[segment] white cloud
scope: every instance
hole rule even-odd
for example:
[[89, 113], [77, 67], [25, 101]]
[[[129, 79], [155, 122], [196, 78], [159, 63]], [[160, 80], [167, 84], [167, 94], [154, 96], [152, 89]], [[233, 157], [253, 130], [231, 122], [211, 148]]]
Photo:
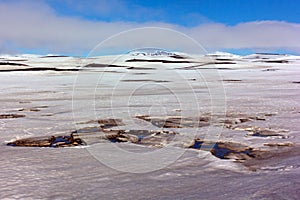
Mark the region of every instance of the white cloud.
[[[17, 48], [34, 49], [43, 49], [47, 52], [76, 54], [89, 51], [100, 42], [117, 33], [134, 28], [153, 26], [170, 28], [188, 35], [195, 39], [207, 49], [239, 49], [243, 48], [258, 49], [267, 49], [271, 50], [284, 49], [300, 53], [300, 24], [296, 24], [277, 21], [264, 21], [241, 23], [234, 26], [226, 26], [222, 24], [214, 23], [207, 23], [191, 28], [183, 27], [178, 25], [155, 22], [149, 23], [103, 22], [98, 22], [85, 20], [73, 17], [59, 16], [46, 4], [33, 2], [19, 3], [14, 3], [2, 2], [0, 5], [0, 44], [2, 53], [13, 51]], [[121, 46], [129, 46], [129, 48], [133, 48], [144, 45], [153, 46], [157, 46], [174, 49], [179, 46], [185, 48], [186, 40], [182, 37], [168, 34], [168, 31], [163, 31], [159, 34], [148, 29], [128, 33], [112, 42], [105, 44], [109, 48], [113, 48], [116, 42]]]
[[300, 34], [300, 24], [294, 24], [285, 22], [273, 21], [262, 21], [258, 22], [254, 22], [242, 23], [235, 26], [226, 26], [222, 24], [211, 24], [201, 25], [188, 31], [190, 35], [201, 43], [207, 48], [236, 49], [258, 49], [269, 50], [269, 51], [281, 49], [292, 51], [300, 53], [300, 37], [297, 36]]

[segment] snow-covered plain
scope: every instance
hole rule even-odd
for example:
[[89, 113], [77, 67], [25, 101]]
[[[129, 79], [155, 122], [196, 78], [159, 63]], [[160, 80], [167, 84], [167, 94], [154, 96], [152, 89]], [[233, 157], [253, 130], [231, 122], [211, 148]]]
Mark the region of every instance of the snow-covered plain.
[[[25, 116], [20, 118], [0, 119], [0, 143], [2, 144], [0, 154], [0, 199], [80, 199], [235, 199], [298, 199], [300, 195], [300, 153], [299, 143], [300, 123], [300, 56], [265, 54], [257, 54], [241, 56], [220, 52], [207, 55], [163, 54], [149, 55], [135, 52], [127, 55], [107, 56], [89, 58], [31, 55], [10, 56], [6, 55], [0, 56], [1, 115], [8, 114], [20, 114]], [[136, 118], [137, 114], [158, 117], [170, 116], [199, 117], [206, 113], [225, 118], [235, 116], [242, 116], [247, 119], [244, 123], [227, 126], [213, 125], [194, 128], [170, 128], [178, 133], [176, 139], [165, 145], [171, 148], [148, 160], [143, 159], [145, 152], [159, 152], [159, 148], [127, 143], [99, 143], [81, 147], [59, 148], [11, 147], [5, 143], [21, 138], [62, 134], [67, 134], [79, 128], [97, 126], [93, 120], [108, 118], [121, 118], [126, 125], [119, 127], [126, 129], [162, 129]], [[272, 153], [268, 156], [237, 163], [234, 159], [221, 159], [214, 156], [209, 152], [190, 148], [182, 148], [181, 143], [185, 144], [195, 138], [204, 138], [209, 140], [238, 143]], [[112, 153], [109, 148], [100, 148], [105, 155], [111, 155], [110, 163], [103, 162], [94, 152], [96, 145], [105, 146], [112, 145], [126, 152], [136, 152], [137, 159], [118, 157], [118, 153]], [[254, 127], [274, 131], [279, 135], [261, 137], [247, 131]], [[169, 162], [165, 157], [172, 156], [169, 150], [181, 149], [179, 156]], [[133, 163], [142, 160], [146, 165]], [[136, 171], [132, 171], [132, 166], [136, 166]], [[149, 167], [142, 173], [145, 166]]]

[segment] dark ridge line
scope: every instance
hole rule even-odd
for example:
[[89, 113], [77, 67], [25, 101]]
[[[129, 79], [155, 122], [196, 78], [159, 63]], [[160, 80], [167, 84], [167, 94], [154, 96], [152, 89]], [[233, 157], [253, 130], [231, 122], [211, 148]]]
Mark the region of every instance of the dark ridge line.
[[263, 60], [258, 60], [253, 62], [257, 62], [272, 63], [289, 63], [289, 61], [287, 60], [265, 60], [261, 59]]
[[11, 59], [1, 58], [0, 57], [1, 61], [10, 62], [20, 62], [29, 61], [26, 59], [21, 60], [15, 59], [17, 60]]
[[268, 68], [261, 71], [276, 71], [280, 69]]
[[5, 65], [18, 66], [29, 66], [29, 65], [18, 63], [4, 62], [0, 62], [0, 65]]
[[235, 70], [237, 69], [229, 68], [222, 67], [218, 68], [199, 68], [202, 69], [211, 69], [224, 70]]
[[213, 62], [213, 64], [237, 64], [234, 62], [225, 61], [223, 62]]
[[289, 63], [289, 61], [285, 60], [271, 61], [273, 60], [268, 60], [263, 62], [270, 63]]
[[169, 82], [171, 81], [161, 80], [156, 80], [146, 79], [143, 79], [139, 80], [121, 80], [121, 82], [155, 82], [158, 83]]
[[172, 56], [168, 56], [176, 59], [185, 59], [190, 58], [188, 56], [174, 55], [170, 55]]
[[69, 57], [71, 56], [57, 55], [54, 55], [50, 56], [42, 56], [39, 58], [54, 58], [65, 57]]
[[118, 65], [108, 64], [101, 64], [93, 63], [91, 64], [86, 65], [83, 67], [120, 67], [124, 68], [125, 66]]
[[8, 69], [0, 70], [0, 72], [9, 72], [24, 71], [79, 71], [79, 69], [68, 69], [52, 68], [47, 67], [45, 68], [40, 67], [36, 68], [32, 68], [18, 69]]
[[287, 54], [273, 53], [258, 53], [260, 52], [254, 54], [261, 55], [287, 55]]
[[211, 68], [206, 67], [202, 68], [178, 68], [176, 69], [187, 70], [235, 70], [237, 69], [231, 68], [220, 67], [218, 68]]
[[218, 68], [201, 68], [199, 67], [210, 65], [225, 64], [237, 64], [233, 62], [209, 62], [207, 63], [200, 64], [198, 65], [190, 66], [182, 68], [175, 68], [178, 69], [232, 69], [230, 68], [222, 68], [224, 67]]
[[140, 72], [141, 73], [137, 72], [136, 73], [132, 73], [132, 74], [137, 75], [145, 75], [150, 74], [152, 73], [148, 73]]
[[101, 71], [99, 72], [108, 73], [125, 73], [123, 72], [116, 71], [108, 70], [103, 70], [105, 71]]
[[150, 68], [136, 67], [127, 67], [127, 69], [140, 70], [156, 70], [156, 68]]
[[25, 115], [17, 114], [0, 114], [0, 119], [5, 119], [18, 118], [25, 117]]
[[130, 59], [125, 61], [126, 62], [154, 62], [169, 63], [194, 63], [196, 62], [188, 61], [172, 61], [164, 60], [156, 59], [152, 60], [142, 59]]
[[221, 58], [217, 58], [214, 60], [219, 61], [235, 61], [233, 59]]
[[241, 82], [243, 80], [235, 79], [225, 79], [222, 81], [227, 82]]

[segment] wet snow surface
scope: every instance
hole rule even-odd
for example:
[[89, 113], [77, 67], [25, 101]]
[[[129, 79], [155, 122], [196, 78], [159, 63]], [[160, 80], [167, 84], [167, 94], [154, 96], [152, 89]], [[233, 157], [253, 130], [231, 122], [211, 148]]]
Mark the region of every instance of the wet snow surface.
[[[286, 55], [256, 54], [243, 57], [225, 53], [210, 54], [205, 56], [168, 54], [151, 55], [134, 52], [128, 55], [98, 57], [85, 59], [69, 57], [24, 55], [20, 56], [0, 56], [0, 86], [1, 90], [0, 137], [1, 146], [0, 157], [0, 199], [19, 199], [196, 199], [298, 199], [300, 195], [300, 148], [299, 144], [300, 122], [300, 57]], [[48, 147], [15, 147], [6, 144], [25, 139], [33, 140], [40, 138], [52, 138]], [[70, 133], [84, 141], [71, 146]]]

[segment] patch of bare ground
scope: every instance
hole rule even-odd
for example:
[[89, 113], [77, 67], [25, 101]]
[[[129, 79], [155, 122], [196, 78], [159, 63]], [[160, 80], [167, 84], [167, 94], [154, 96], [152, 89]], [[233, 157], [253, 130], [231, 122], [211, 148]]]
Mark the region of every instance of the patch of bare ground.
[[232, 159], [239, 162], [243, 162], [243, 161], [258, 157], [259, 155], [262, 151], [239, 143], [220, 141], [207, 141], [200, 139], [195, 139], [195, 140], [190, 143], [190, 144], [185, 147], [190, 148], [192, 148], [206, 151], [210, 151], [214, 156], [219, 158], [222, 159]]
[[211, 154], [218, 158], [223, 159], [230, 159], [242, 164], [247, 167], [251, 171], [258, 171], [265, 170], [263, 171], [276, 170], [286, 170], [292, 166], [287, 166], [277, 165], [280, 160], [289, 158], [295, 156], [299, 156], [300, 150], [300, 146], [290, 142], [280, 143], [266, 143], [263, 145], [267, 147], [254, 148], [240, 143], [221, 141], [205, 141], [200, 139], [196, 139], [186, 146], [186, 148], [191, 148], [211, 152]]
[[134, 79], [136, 80], [130, 79], [126, 79], [124, 80], [120, 80], [123, 82], [153, 82], [158, 83], [169, 82], [171, 81], [163, 80], [158, 80], [144, 79]]
[[[107, 119], [92, 120], [81, 124], [97, 123], [100, 125], [78, 129], [68, 134], [61, 136], [36, 137], [21, 139], [9, 143], [6, 145], [13, 146], [36, 147], [67, 147], [90, 144], [108, 142], [127, 142], [152, 147], [161, 148], [174, 141], [175, 136], [181, 133], [167, 130], [145, 130], [121, 129], [125, 125], [122, 119], [107, 118]], [[293, 143], [289, 142], [265, 142], [261, 147], [253, 147], [242, 143], [227, 141], [207, 141], [203, 139], [198, 138], [189, 140], [190, 142], [177, 146], [182, 148], [195, 149], [203, 151], [208, 151], [214, 156], [220, 159], [229, 159], [241, 163], [253, 171], [259, 170], [263, 164], [261, 163], [279, 156], [284, 156], [293, 149], [297, 147], [299, 152], [299, 147]], [[250, 120], [263, 120], [268, 116], [273, 116], [273, 114], [264, 114], [257, 116], [250, 116], [238, 113], [228, 113], [219, 119], [218, 123], [231, 125], [227, 128], [234, 130], [242, 130], [248, 132], [248, 136], [271, 137], [286, 137], [282, 133], [287, 130], [275, 129], [277, 130], [248, 126], [236, 126], [236, 124], [244, 123]], [[211, 121], [211, 115], [207, 113], [199, 117], [189, 118], [190, 117], [173, 116], [157, 117], [146, 115], [141, 115], [135, 117], [137, 118], [146, 121], [160, 128], [180, 128], [206, 126], [210, 125]]]
[[20, 118], [25, 117], [25, 115], [17, 114], [0, 114], [0, 119], [5, 119], [16, 118]]
[[296, 158], [299, 157], [300, 153], [300, 145], [288, 142], [284, 143], [269, 143], [265, 144], [268, 148], [268, 149], [262, 152], [260, 152], [259, 156], [254, 159], [250, 159], [245, 161], [243, 164], [244, 165], [250, 170], [255, 171], [282, 171], [289, 170], [298, 166], [288, 165], [284, 165], [282, 164], [283, 160], [288, 159]]
[[224, 79], [223, 82], [242, 82], [242, 80], [238, 79]]
[[249, 132], [247, 134], [247, 136], [264, 137], [275, 137], [283, 139], [289, 138], [287, 137], [289, 136], [285, 134], [289, 131], [288, 130], [280, 129], [263, 128], [254, 126], [236, 126], [238, 127], [234, 127], [233, 130], [245, 131]]
[[101, 119], [98, 120], [99, 126], [87, 127], [73, 131], [71, 134], [67, 134], [62, 136], [36, 137], [21, 139], [11, 142], [6, 145], [11, 146], [38, 147], [66, 147], [97, 143], [106, 141], [113, 142], [129, 142], [148, 146], [157, 147], [162, 147], [170, 141], [172, 140], [176, 133], [172, 131], [165, 131], [161, 130], [157, 131], [153, 130], [115, 130], [110, 128], [114, 127], [124, 125], [121, 119]]
[[[265, 113], [252, 116], [253, 115], [248, 115], [240, 113], [227, 113], [223, 115], [213, 115], [209, 113], [205, 113], [198, 117], [185, 117], [179, 116], [157, 116], [141, 115], [137, 115], [136, 118], [146, 121], [160, 128], [177, 128], [200, 127], [212, 125], [222, 126], [234, 130], [237, 126], [239, 124], [251, 121], [264, 120], [268, 117], [275, 115], [270, 113]], [[214, 123], [212, 124], [212, 120]]]
[[27, 112], [37, 112], [41, 110], [37, 108], [22, 108], [17, 111], [24, 112], [22, 111]]
[[207, 126], [210, 124], [209, 121], [210, 120], [209, 117], [192, 118], [179, 116], [171, 116], [163, 117], [144, 115], [138, 115], [140, 116], [136, 116], [136, 118], [149, 122], [155, 126], [159, 127], [160, 128], [177, 128], [196, 127], [200, 127]]
[[74, 136], [74, 134], [69, 134], [71, 135], [57, 136], [35, 137], [31, 138], [27, 138], [21, 139], [11, 142], [7, 143], [8, 146], [13, 146], [32, 147], [65, 147], [82, 145], [85, 143], [79, 138]]

